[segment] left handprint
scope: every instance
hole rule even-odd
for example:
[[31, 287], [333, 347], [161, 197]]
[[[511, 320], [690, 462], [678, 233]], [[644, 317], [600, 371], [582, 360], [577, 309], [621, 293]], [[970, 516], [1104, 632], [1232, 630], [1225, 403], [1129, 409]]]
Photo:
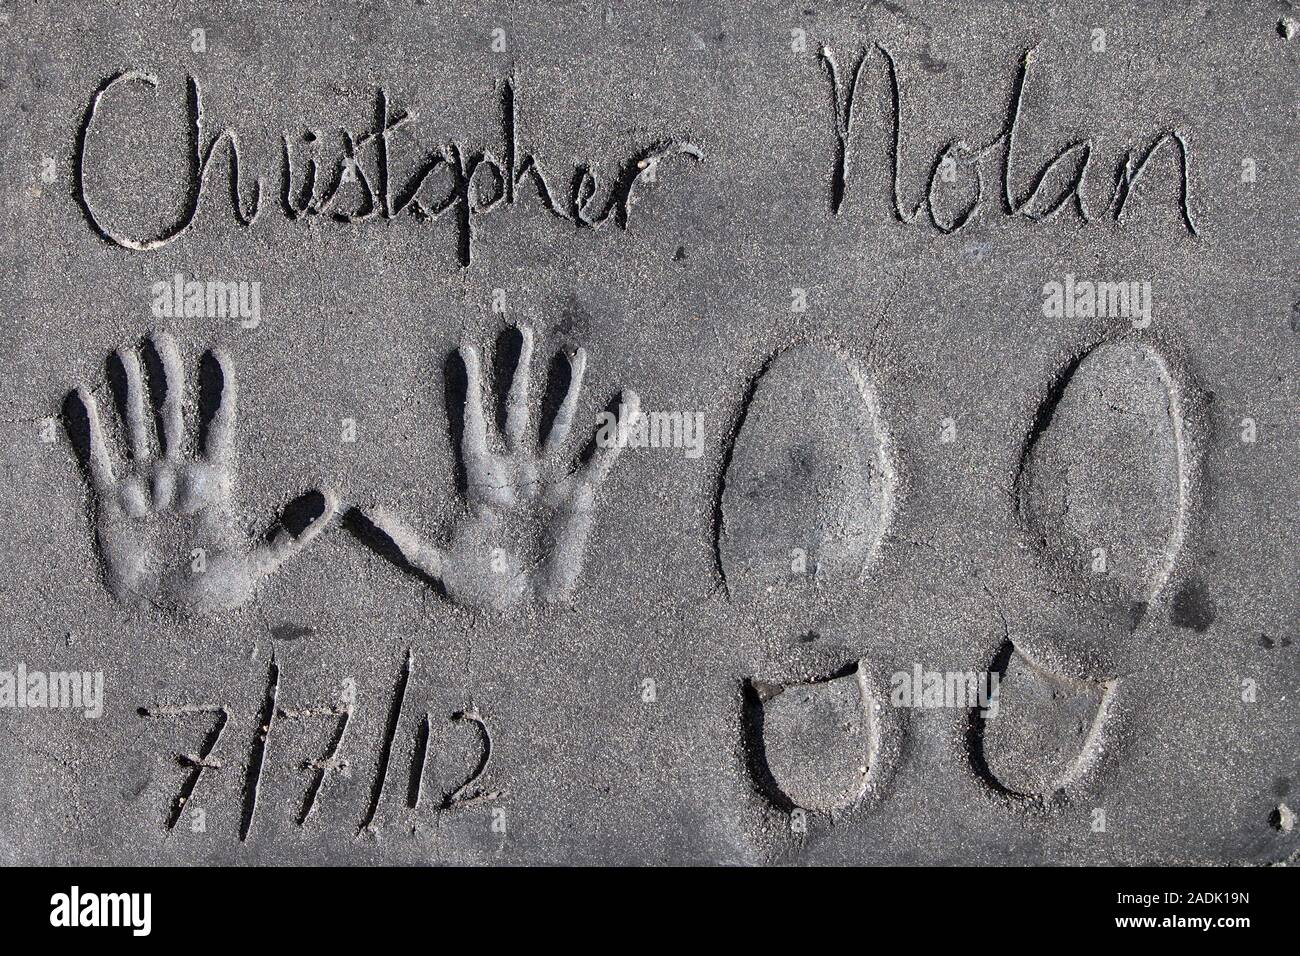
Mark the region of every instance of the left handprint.
[[[65, 409], [69, 435], [82, 460], [93, 497], [93, 522], [108, 588], [118, 601], [128, 604], [147, 604], [187, 614], [210, 615], [239, 607], [250, 599], [260, 583], [314, 540], [338, 512], [337, 498], [328, 490], [306, 495], [290, 504], [275, 534], [254, 542], [240, 528], [231, 503], [237, 389], [228, 358], [219, 348], [204, 355], [204, 362], [220, 375], [220, 395], [210, 416], [203, 416], [193, 454], [186, 455], [183, 411], [185, 384], [179, 351], [172, 336], [158, 332], [150, 340], [163, 386], [160, 401], [155, 379], [154, 415], [146, 415], [146, 389], [139, 356], [130, 348], [117, 351], [126, 454], [117, 472], [110, 458], [95, 399], [84, 386], [69, 394]], [[152, 440], [151, 418], [156, 419], [158, 447]]]

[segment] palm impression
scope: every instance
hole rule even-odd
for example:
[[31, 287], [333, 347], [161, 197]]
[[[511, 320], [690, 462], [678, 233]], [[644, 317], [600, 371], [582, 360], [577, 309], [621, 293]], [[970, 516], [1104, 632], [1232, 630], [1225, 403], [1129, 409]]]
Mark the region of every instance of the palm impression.
[[[466, 343], [458, 349], [466, 380], [460, 452], [466, 478], [464, 509], [444, 546], [429, 543], [392, 510], [376, 506], [365, 515], [395, 546], [407, 564], [440, 584], [455, 604], [499, 611], [525, 602], [566, 603], [572, 599], [582, 568], [587, 540], [593, 527], [597, 493], [621, 454], [622, 441], [598, 441], [589, 459], [577, 461], [568, 446], [586, 369], [587, 353], [580, 347], [567, 355], [568, 385], [544, 439], [533, 426], [531, 383], [534, 333], [521, 327], [518, 357], [506, 397], [504, 426], [498, 440], [490, 434], [485, 410], [482, 365], [478, 350]], [[638, 395], [625, 389], [619, 399], [618, 421], [631, 422], [640, 414]]]
[[183, 613], [213, 615], [246, 604], [262, 581], [315, 540], [337, 511], [337, 501], [329, 491], [307, 495], [291, 503], [280, 526], [266, 539], [250, 540], [237, 519], [232, 500], [235, 477], [236, 386], [231, 364], [224, 352], [216, 349], [204, 355], [205, 365], [219, 380], [219, 394], [209, 415], [199, 415], [198, 436], [188, 441], [185, 420], [190, 407], [179, 349], [171, 335], [156, 332], [150, 340], [149, 356], [156, 366], [152, 389], [147, 388], [139, 355], [132, 349], [118, 350], [109, 376], [121, 380], [122, 456], [115, 467], [95, 396], [84, 386], [76, 388], [65, 405], [69, 435], [85, 469], [92, 500], [93, 526], [106, 584], [115, 599], [127, 605], [149, 605]]

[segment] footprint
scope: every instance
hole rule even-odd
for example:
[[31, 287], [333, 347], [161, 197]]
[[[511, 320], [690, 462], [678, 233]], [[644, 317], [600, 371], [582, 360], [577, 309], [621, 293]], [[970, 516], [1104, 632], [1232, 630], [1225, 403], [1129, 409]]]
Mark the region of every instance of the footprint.
[[985, 712], [973, 710], [971, 751], [978, 774], [999, 793], [1022, 799], [1043, 799], [1075, 782], [1094, 764], [1102, 749], [1102, 733], [1115, 685], [1113, 681], [1097, 682], [1071, 679], [1054, 673], [1031, 659], [1007, 641], [989, 670], [999, 676], [996, 703]]
[[1089, 351], [1064, 375], [1040, 409], [1025, 450], [1017, 483], [1017, 506], [1025, 527], [1051, 564], [1091, 590], [1099, 585], [1108, 603], [1124, 604], [1135, 625], [1166, 584], [1184, 537], [1188, 476], [1179, 393], [1167, 363], [1149, 346], [1134, 342], [1111, 342]]
[[855, 664], [843, 675], [817, 682], [776, 685], [754, 680], [747, 683], [748, 720], [755, 773], [773, 801], [787, 812], [795, 807], [834, 814], [849, 808], [861, 800], [867, 790], [868, 776], [880, 744], [878, 728], [872, 717], [872, 697], [861, 675], [861, 664]]
[[876, 394], [866, 377], [841, 353], [819, 345], [798, 345], [776, 355], [756, 380], [730, 452], [721, 492], [717, 550], [723, 577], [732, 596], [751, 596], [810, 584], [844, 584], [858, 581], [886, 532], [892, 514], [894, 471]]

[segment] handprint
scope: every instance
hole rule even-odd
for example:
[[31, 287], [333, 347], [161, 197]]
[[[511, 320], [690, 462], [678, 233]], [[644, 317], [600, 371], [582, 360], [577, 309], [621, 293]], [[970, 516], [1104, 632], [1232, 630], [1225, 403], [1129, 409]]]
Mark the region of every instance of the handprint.
[[316, 538], [339, 509], [332, 492], [321, 492], [322, 511], [295, 534], [282, 524], [268, 541], [251, 542], [239, 528], [232, 506], [236, 387], [228, 358], [218, 349], [204, 357], [220, 370], [221, 396], [208, 424], [201, 456], [185, 457], [183, 409], [184, 377], [178, 347], [171, 336], [161, 332], [151, 338], [165, 387], [156, 408], [160, 448], [155, 449], [146, 413], [146, 389], [139, 356], [130, 348], [116, 354], [124, 384], [123, 417], [129, 456], [115, 473], [94, 397], [85, 387], [78, 387], [67, 403], [69, 435], [83, 459], [94, 501], [94, 526], [108, 588], [116, 599], [127, 604], [150, 604], [182, 612], [208, 615], [238, 607], [248, 601], [258, 584]]
[[[486, 609], [505, 609], [523, 601], [564, 602], [570, 600], [580, 574], [586, 541], [591, 529], [596, 492], [610, 472], [621, 451], [621, 441], [598, 441], [592, 458], [573, 469], [560, 454], [571, 430], [586, 365], [586, 353], [580, 347], [567, 357], [570, 371], [569, 386], [540, 449], [530, 439], [530, 370], [533, 348], [532, 330], [521, 327], [520, 355], [506, 399], [503, 454], [489, 449], [479, 353], [467, 343], [458, 349], [467, 380], [461, 453], [466, 475], [466, 512], [458, 522], [445, 549], [432, 546], [387, 508], [372, 508], [367, 518], [397, 546], [406, 562], [442, 584], [449, 598], [459, 604]], [[640, 412], [637, 394], [625, 389], [620, 396], [620, 422], [635, 421]]]

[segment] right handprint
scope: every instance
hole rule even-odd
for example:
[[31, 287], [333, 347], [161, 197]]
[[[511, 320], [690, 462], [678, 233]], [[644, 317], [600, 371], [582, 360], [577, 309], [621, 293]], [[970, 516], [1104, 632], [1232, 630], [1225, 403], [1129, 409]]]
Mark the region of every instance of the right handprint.
[[368, 510], [365, 517], [394, 544], [409, 565], [439, 583], [457, 605], [499, 611], [529, 600], [563, 604], [572, 598], [582, 566], [587, 537], [592, 529], [596, 492], [608, 476], [622, 449], [622, 425], [637, 420], [640, 398], [631, 390], [623, 390], [616, 419], [620, 428], [601, 427], [591, 459], [572, 467], [573, 456], [565, 454], [586, 367], [586, 352], [580, 348], [567, 355], [568, 386], [544, 438], [533, 434], [530, 393], [533, 335], [529, 328], [521, 328], [518, 360], [506, 399], [501, 452], [491, 448], [484, 408], [481, 364], [478, 350], [465, 343], [458, 351], [467, 378], [461, 453], [466, 475], [466, 509], [445, 548], [429, 544], [399, 516], [382, 506]]

